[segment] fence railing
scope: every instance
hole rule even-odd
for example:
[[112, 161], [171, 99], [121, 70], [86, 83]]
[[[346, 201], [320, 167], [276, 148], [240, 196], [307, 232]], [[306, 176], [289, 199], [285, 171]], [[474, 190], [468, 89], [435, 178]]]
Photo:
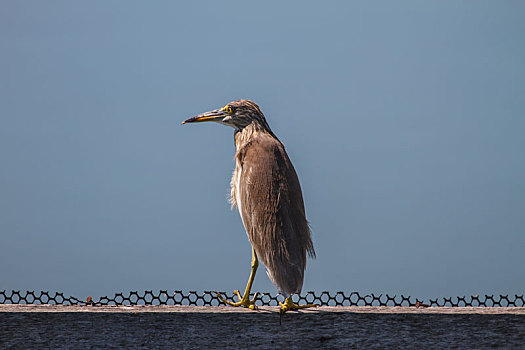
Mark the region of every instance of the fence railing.
[[[2, 290], [0, 294], [0, 304], [43, 304], [66, 305], [90, 305], [94, 306], [111, 305], [177, 305], [210, 306], [225, 305], [214, 292], [206, 291], [199, 293], [195, 291], [184, 292], [179, 290], [171, 292], [161, 290], [157, 292], [149, 291], [140, 292], [132, 291], [128, 293], [116, 293], [113, 297], [103, 296], [96, 300], [91, 297], [84, 300], [71, 296], [65, 296], [64, 293], [44, 291], [24, 291], [14, 290], [10, 291]], [[363, 295], [358, 292], [352, 292], [348, 293], [342, 292], [331, 293], [327, 291], [316, 293], [311, 291], [299, 296], [294, 296], [294, 301], [303, 304], [317, 304], [321, 306], [383, 306], [448, 307], [525, 307], [525, 300], [523, 295], [482, 295], [462, 296], [431, 299], [424, 301], [410, 296], [382, 294], [369, 294]], [[259, 293], [255, 305], [262, 306], [276, 306], [285, 299], [277, 294]], [[221, 292], [222, 296], [233, 302], [233, 294]]]

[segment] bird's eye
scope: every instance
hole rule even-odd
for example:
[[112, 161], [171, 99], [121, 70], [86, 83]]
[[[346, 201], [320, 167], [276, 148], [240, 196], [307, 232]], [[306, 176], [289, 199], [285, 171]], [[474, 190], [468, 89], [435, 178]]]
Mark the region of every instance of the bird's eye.
[[226, 112], [227, 113], [231, 115], [233, 113], [233, 109], [228, 105], [226, 105], [226, 106], [221, 109], [221, 110]]

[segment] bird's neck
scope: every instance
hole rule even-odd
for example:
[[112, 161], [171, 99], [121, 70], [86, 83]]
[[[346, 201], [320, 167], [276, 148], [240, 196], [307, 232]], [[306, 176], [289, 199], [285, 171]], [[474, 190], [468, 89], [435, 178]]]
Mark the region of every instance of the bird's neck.
[[253, 122], [246, 126], [241, 129], [237, 129], [234, 135], [236, 150], [238, 152], [245, 146], [258, 136], [264, 133], [270, 134], [260, 124]]

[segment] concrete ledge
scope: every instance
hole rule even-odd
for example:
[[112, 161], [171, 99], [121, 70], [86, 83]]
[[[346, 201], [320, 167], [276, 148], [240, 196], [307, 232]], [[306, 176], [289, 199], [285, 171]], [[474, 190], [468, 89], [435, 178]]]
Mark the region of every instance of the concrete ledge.
[[280, 325], [278, 307], [261, 307], [259, 311], [218, 306], [207, 307], [185, 306], [110, 306], [0, 305], [0, 348], [20, 348], [27, 349], [58, 348], [78, 349], [91, 348], [141, 348], [192, 349], [196, 348], [257, 349], [280, 348], [298, 349], [321, 348], [426, 348], [435, 349], [450, 348], [475, 349], [492, 347], [501, 348], [522, 348], [525, 343], [525, 307], [436, 307], [426, 308], [404, 307], [323, 307], [287, 313], [283, 316]]

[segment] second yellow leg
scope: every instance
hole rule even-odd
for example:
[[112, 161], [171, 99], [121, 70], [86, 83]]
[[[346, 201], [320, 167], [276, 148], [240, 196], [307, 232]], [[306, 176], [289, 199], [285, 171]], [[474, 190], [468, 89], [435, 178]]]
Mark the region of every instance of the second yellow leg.
[[292, 300], [292, 296], [290, 296], [286, 298], [284, 303], [279, 302], [280, 306], [281, 306], [280, 311], [281, 316], [283, 314], [287, 311], [292, 310], [304, 309], [305, 308], [317, 307], [320, 305], [316, 304], [311, 304], [299, 305], [293, 302]]

